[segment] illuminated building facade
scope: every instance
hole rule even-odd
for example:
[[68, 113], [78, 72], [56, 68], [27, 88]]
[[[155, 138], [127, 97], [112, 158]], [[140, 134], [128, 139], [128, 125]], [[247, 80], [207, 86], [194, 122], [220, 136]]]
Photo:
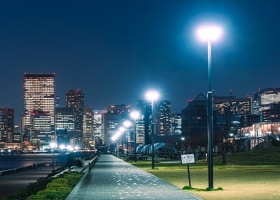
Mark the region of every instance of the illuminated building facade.
[[[251, 98], [237, 98], [233, 96], [214, 96], [213, 101], [213, 129], [215, 134], [213, 139], [215, 144], [221, 144], [224, 138], [226, 138], [230, 135], [236, 135], [240, 127], [240, 123], [242, 116], [247, 116], [251, 115]], [[197, 146], [207, 146], [207, 100], [206, 95], [200, 94], [193, 100], [189, 101], [189, 106], [182, 111], [182, 135], [186, 138], [189, 145], [194, 147]]]
[[107, 111], [105, 110], [94, 110], [93, 113], [93, 128], [95, 139], [96, 145], [100, 145], [99, 146], [104, 144], [104, 115], [105, 115]]
[[215, 116], [215, 122], [213, 122], [217, 125], [224, 125], [229, 126], [226, 128], [230, 128], [230, 126], [236, 126], [237, 123], [239, 127], [241, 116], [246, 115], [250, 115], [251, 113], [251, 98], [237, 98], [233, 96], [214, 96], [214, 108], [213, 108]]
[[72, 108], [74, 112], [75, 122], [76, 139], [81, 140], [83, 136], [83, 123], [84, 105], [84, 93], [79, 89], [75, 90], [69, 90], [66, 94], [66, 107], [68, 108]]
[[10, 108], [0, 108], [0, 142], [13, 142], [14, 124], [14, 110]]
[[172, 114], [171, 115], [171, 135], [181, 135], [182, 133], [182, 120], [181, 113], [174, 113]]
[[145, 100], [139, 100], [137, 104], [137, 109], [140, 113], [141, 117], [137, 121], [136, 131], [137, 135], [136, 136], [136, 140], [137, 144], [151, 144], [151, 140], [152, 122], [152, 108], [151, 103]]
[[261, 114], [261, 112], [264, 110], [270, 109], [270, 104], [275, 103], [279, 103], [280, 101], [280, 88], [264, 88], [266, 89], [262, 89], [255, 93], [253, 97], [252, 114], [262, 115]]
[[74, 113], [73, 108], [59, 107], [60, 108], [56, 108], [56, 112], [55, 116], [56, 122], [56, 130], [57, 142], [58, 146], [63, 145], [67, 146], [68, 145], [70, 144], [70, 138], [74, 137], [75, 131], [74, 125], [75, 123]]
[[43, 112], [49, 116], [49, 124], [51, 127], [51, 131], [54, 138], [55, 116], [55, 74], [24, 74], [23, 90], [24, 96], [23, 94], [24, 102], [24, 113], [22, 119], [22, 128], [24, 135], [24, 139], [28, 141], [32, 141], [33, 139], [37, 141], [39, 138], [34, 137], [32, 130], [34, 127], [32, 120], [33, 111], [37, 111], [39, 110]]
[[51, 116], [47, 113], [41, 110], [33, 110], [31, 117], [31, 129], [32, 141], [33, 143], [36, 147], [36, 149], [41, 150], [46, 149], [44, 148], [49, 148], [49, 145], [52, 141], [56, 141], [55, 133], [51, 123]]
[[91, 107], [86, 107], [84, 108], [83, 125], [83, 134], [84, 148], [91, 149], [93, 149], [95, 146], [94, 126], [93, 123], [94, 123], [93, 112]]
[[[136, 138], [137, 144], [151, 144], [152, 122], [153, 124], [152, 118], [153, 120], [152, 113], [152, 106], [150, 101], [144, 100], [139, 100], [137, 104], [137, 109], [141, 114], [141, 116], [139, 120], [137, 120], [136, 127], [136, 134], [137, 132]], [[153, 106], [155, 117], [155, 142], [160, 142], [162, 136], [169, 136], [172, 134], [171, 113], [171, 102], [167, 100], [163, 100], [155, 103]]]
[[166, 100], [162, 100], [161, 102], [160, 100], [155, 108], [156, 108], [156, 135], [161, 136], [166, 136], [171, 135], [171, 102]]

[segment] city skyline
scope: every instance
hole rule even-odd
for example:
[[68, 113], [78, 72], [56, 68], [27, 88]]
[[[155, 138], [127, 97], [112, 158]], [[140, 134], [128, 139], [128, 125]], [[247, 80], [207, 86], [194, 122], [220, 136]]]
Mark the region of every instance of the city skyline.
[[213, 87], [216, 95], [227, 95], [232, 89], [232, 95], [238, 97], [252, 96], [259, 88], [280, 87], [278, 79], [278, 73], [280, 46], [278, 36], [280, 32], [280, 26], [277, 21], [280, 17], [277, 9], [280, 3], [275, 0], [271, 0], [267, 2], [244, 1], [217, 1], [213, 2], [203, 1], [150, 1], [106, 0], [104, 1], [84, 1], [77, 3], [73, 1], [30, 1], [26, 2], [18, 1], [8, 1], [0, 2], [0, 23], [2, 28], [0, 32], [0, 64], [4, 72], [0, 81], [2, 96], [0, 100], [0, 107], [6, 107], [15, 109], [15, 118], [23, 114], [23, 91], [22, 86], [24, 73], [56, 73], [56, 94], [60, 97], [63, 107], [67, 90], [80, 88], [85, 94], [85, 105], [100, 110], [112, 104], [130, 104], [134, 108], [138, 100], [144, 99], [144, 93], [151, 88], [158, 89], [161, 94], [161, 100], [170, 100], [172, 104], [172, 112], [179, 112], [188, 105], [188, 100], [195, 98], [200, 92], [206, 95], [207, 87], [207, 45], [197, 41], [194, 35], [194, 30], [202, 21], [216, 21], [224, 26], [224, 37], [218, 42], [213, 44]]

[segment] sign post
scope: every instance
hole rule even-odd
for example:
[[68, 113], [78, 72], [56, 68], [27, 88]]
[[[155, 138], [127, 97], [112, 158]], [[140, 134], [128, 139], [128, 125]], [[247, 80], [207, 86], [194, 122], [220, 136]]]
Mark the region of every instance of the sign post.
[[181, 163], [183, 164], [187, 164], [188, 178], [189, 183], [189, 187], [191, 187], [191, 182], [190, 175], [189, 164], [191, 164], [195, 163], [195, 159], [194, 154], [182, 154], [181, 157]]

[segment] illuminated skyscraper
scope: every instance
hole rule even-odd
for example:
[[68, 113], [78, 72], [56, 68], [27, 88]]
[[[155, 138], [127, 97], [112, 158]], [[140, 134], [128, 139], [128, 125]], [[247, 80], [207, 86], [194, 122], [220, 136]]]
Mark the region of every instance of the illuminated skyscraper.
[[104, 142], [104, 116], [107, 112], [107, 110], [94, 110], [93, 119], [94, 119], [93, 124], [94, 133], [96, 144], [97, 145], [102, 145]]
[[14, 122], [14, 110], [10, 108], [0, 108], [0, 142], [13, 142]]
[[161, 100], [163, 101], [159, 101], [156, 107], [156, 114], [157, 112], [156, 119], [157, 117], [156, 122], [156, 134], [162, 136], [166, 136], [171, 135], [171, 102], [167, 100]]
[[60, 107], [57, 107], [56, 110], [55, 117], [56, 123], [56, 128], [57, 144], [60, 145], [66, 145], [66, 146], [70, 144], [70, 138], [73, 138], [75, 134], [74, 124], [75, 120], [74, 119], [74, 113], [73, 108]]
[[66, 94], [66, 107], [68, 108], [72, 108], [74, 112], [74, 118], [75, 122], [74, 127], [76, 133], [75, 136], [76, 139], [82, 139], [83, 133], [83, 122], [84, 104], [84, 93], [79, 89], [75, 90], [69, 90]]
[[24, 133], [24, 138], [30, 141], [34, 140], [38, 140], [40, 138], [35, 138], [32, 134], [32, 126], [33, 128], [32, 119], [32, 115], [34, 111], [41, 111], [45, 113], [45, 115], [49, 115], [50, 122], [49, 123], [51, 127], [51, 134], [48, 134], [49, 137], [55, 138], [55, 134], [54, 129], [55, 121], [54, 117], [55, 109], [55, 74], [24, 74], [24, 81], [23, 86], [24, 94], [23, 99], [24, 97], [24, 112], [22, 120], [22, 129]]
[[138, 100], [137, 106], [137, 110], [142, 114], [139, 115], [141, 115], [140, 119], [137, 120], [137, 125], [136, 129], [137, 134], [136, 139], [137, 144], [151, 144], [152, 123], [152, 108], [151, 103], [145, 100]]
[[53, 127], [51, 124], [51, 119], [50, 121], [51, 116], [47, 113], [41, 110], [33, 110], [33, 112], [31, 118], [31, 127], [30, 132], [32, 136], [32, 141], [34, 146], [35, 144], [36, 148], [37, 149], [41, 149], [48, 148], [51, 142], [56, 140]]
[[83, 139], [85, 143], [84, 142], [84, 147], [87, 148], [94, 148], [95, 144], [94, 127], [94, 118], [93, 111], [91, 107], [86, 107], [84, 108], [83, 123]]

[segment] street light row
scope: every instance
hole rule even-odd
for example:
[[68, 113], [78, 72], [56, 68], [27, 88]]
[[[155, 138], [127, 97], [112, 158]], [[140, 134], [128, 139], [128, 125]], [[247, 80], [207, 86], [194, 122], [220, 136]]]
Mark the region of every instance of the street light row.
[[[155, 161], [154, 138], [155, 130], [156, 127], [155, 124], [155, 119], [154, 114], [155, 116], [154, 107], [154, 102], [158, 100], [160, 95], [159, 96], [159, 92], [155, 90], [150, 90], [146, 92], [145, 96], [148, 101], [151, 101], [151, 105], [152, 123], [151, 140], [152, 150], [152, 169], [154, 169]], [[140, 116], [140, 115], [139, 111], [133, 111], [130, 113], [130, 117], [133, 119], [134, 123], [134, 158], [136, 163], [137, 158], [136, 151], [137, 142], [136, 141], [136, 120], [138, 120]], [[112, 138], [113, 141], [116, 141], [123, 133], [127, 128], [131, 126], [131, 122], [129, 121], [124, 121], [123, 126], [119, 128], [115, 135]]]
[[[128, 120], [127, 120], [123, 122], [123, 126], [120, 127], [116, 133], [111, 139], [114, 141], [116, 141], [123, 133], [126, 129], [132, 125], [132, 122]], [[146, 92], [145, 96], [147, 100], [151, 101], [152, 105], [152, 115], [153, 113], [153, 107], [154, 101], [156, 101], [159, 97], [159, 92], [155, 90], [150, 90]], [[130, 113], [130, 117], [134, 122], [140, 118], [140, 112], [136, 110], [131, 112]]]

